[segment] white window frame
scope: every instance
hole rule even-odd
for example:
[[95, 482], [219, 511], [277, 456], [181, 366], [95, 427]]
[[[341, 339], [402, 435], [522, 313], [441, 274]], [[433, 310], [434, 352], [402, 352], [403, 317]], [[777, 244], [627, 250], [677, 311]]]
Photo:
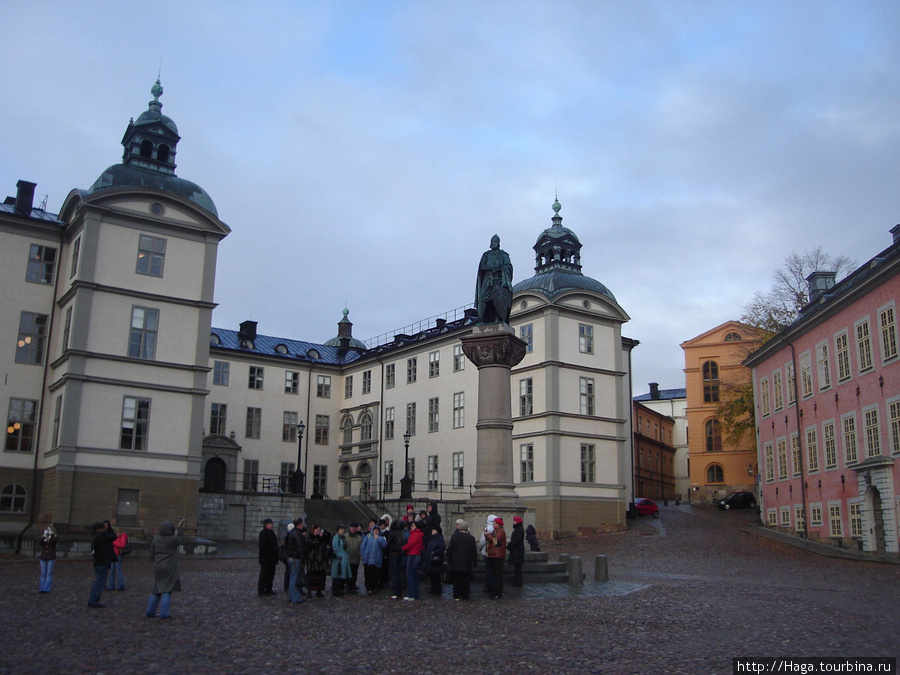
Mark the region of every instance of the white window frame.
[[465, 425], [465, 392], [458, 392], [453, 394], [453, 418], [452, 422], [453, 428], [463, 428]]
[[859, 461], [858, 442], [858, 435], [855, 412], [841, 417], [842, 440], [843, 444], [845, 465], [855, 464]]
[[429, 378], [439, 377], [440, 373], [440, 351], [436, 350], [429, 353]]
[[299, 393], [299, 381], [300, 373], [296, 371], [285, 370], [285, 394], [298, 395]]
[[881, 455], [880, 433], [880, 419], [878, 406], [874, 405], [863, 409], [862, 411], [864, 430], [864, 439], [865, 459], [876, 457]]
[[847, 331], [842, 331], [834, 336], [836, 357], [838, 372], [838, 381], [841, 382], [849, 381], [852, 377], [852, 373], [848, 337]]
[[885, 363], [896, 359], [898, 355], [898, 346], [896, 322], [896, 314], [893, 302], [879, 309], [879, 320], [882, 362]]
[[534, 482], [534, 450], [533, 443], [524, 443], [520, 445], [520, 483], [530, 483]]
[[874, 366], [872, 351], [871, 337], [868, 317], [855, 324], [855, 330], [857, 349], [857, 360], [858, 372], [861, 374], [871, 371]]
[[807, 461], [807, 472], [810, 474], [818, 473], [819, 469], [818, 444], [817, 439], [817, 430], [814, 426], [806, 429]]
[[453, 352], [453, 371], [458, 372], [465, 369], [466, 358], [461, 345], [454, 345]]
[[593, 326], [589, 324], [578, 323], [579, 347], [579, 353], [592, 354], [594, 353], [593, 332]]
[[816, 345], [817, 374], [819, 391], [830, 389], [831, 385], [830, 362], [827, 341]]
[[773, 397], [773, 407], [775, 412], [780, 412], [784, 406], [784, 400], [782, 382], [782, 374], [780, 370], [777, 370], [772, 373]]
[[594, 378], [579, 377], [579, 384], [580, 415], [593, 416], [595, 412]]

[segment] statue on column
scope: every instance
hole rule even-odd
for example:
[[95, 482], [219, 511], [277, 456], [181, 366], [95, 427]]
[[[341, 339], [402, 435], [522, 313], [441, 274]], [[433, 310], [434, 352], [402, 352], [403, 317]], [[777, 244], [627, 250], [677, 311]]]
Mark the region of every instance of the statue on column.
[[478, 315], [476, 324], [503, 323], [508, 323], [512, 304], [513, 288], [512, 284], [513, 268], [508, 254], [500, 248], [500, 239], [498, 235], [494, 235], [491, 240], [490, 249], [482, 255], [478, 270], [476, 288], [475, 305]]

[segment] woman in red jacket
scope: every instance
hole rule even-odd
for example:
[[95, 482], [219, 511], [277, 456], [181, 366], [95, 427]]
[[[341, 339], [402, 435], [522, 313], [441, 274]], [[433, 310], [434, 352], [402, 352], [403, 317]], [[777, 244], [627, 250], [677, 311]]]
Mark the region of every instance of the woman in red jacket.
[[402, 599], [410, 601], [418, 599], [419, 595], [418, 578], [419, 566], [421, 555], [424, 549], [424, 538], [423, 534], [415, 522], [409, 524], [410, 530], [410, 534], [407, 543], [401, 548], [407, 555], [407, 595]]
[[486, 551], [488, 562], [491, 565], [494, 572], [494, 590], [493, 599], [498, 599], [502, 598], [503, 590], [503, 568], [506, 551], [506, 545], [507, 541], [506, 534], [503, 528], [503, 519], [498, 517], [494, 522], [494, 528], [493, 533], [486, 535], [487, 542]]

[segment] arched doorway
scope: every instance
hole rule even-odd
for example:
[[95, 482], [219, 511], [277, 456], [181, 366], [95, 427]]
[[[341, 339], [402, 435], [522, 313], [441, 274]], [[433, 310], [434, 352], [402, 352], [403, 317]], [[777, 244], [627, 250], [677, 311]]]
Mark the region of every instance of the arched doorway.
[[224, 492], [226, 488], [227, 467], [225, 462], [221, 458], [213, 457], [208, 460], [204, 469], [204, 477], [203, 490], [209, 492]]
[[352, 483], [353, 473], [349, 465], [344, 464], [339, 471], [339, 478], [341, 485], [341, 493], [343, 497], [350, 497], [352, 493]]
[[886, 552], [884, 518], [881, 494], [877, 487], [870, 486], [866, 493], [866, 501], [867, 511], [872, 515], [871, 530], [871, 534], [873, 539], [870, 543], [874, 545], [874, 551], [880, 553]]
[[371, 490], [371, 484], [372, 476], [371, 467], [368, 462], [362, 462], [358, 469], [358, 475], [361, 481], [360, 490], [360, 499], [365, 500], [369, 498]]

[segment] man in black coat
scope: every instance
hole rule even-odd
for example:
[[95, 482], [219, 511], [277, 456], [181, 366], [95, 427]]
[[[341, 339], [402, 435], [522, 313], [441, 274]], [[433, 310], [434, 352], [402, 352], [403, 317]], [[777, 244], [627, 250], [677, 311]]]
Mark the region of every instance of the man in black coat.
[[506, 547], [509, 554], [508, 559], [508, 563], [514, 565], [514, 579], [512, 585], [514, 587], [520, 587], [523, 585], [522, 576], [522, 571], [525, 555], [525, 536], [523, 523], [523, 519], [516, 515], [513, 519], [513, 530]]
[[113, 548], [113, 543], [117, 537], [108, 520], [104, 522], [95, 522], [92, 527], [93, 532], [92, 539], [93, 558], [95, 574], [95, 579], [89, 597], [88, 606], [92, 608], [101, 608], [105, 606], [100, 603], [102, 590], [105, 588], [111, 564], [118, 559]]
[[447, 561], [453, 584], [453, 594], [454, 600], [469, 600], [470, 592], [470, 581], [473, 569], [477, 561], [478, 553], [476, 540], [469, 532], [467, 522], [459, 518], [456, 522], [456, 529], [451, 537], [446, 550]]
[[274, 522], [268, 518], [263, 521], [263, 528], [260, 533], [258, 542], [260, 571], [258, 583], [258, 596], [274, 596], [273, 585], [276, 569], [279, 559], [279, 544], [277, 536], [273, 529]]

